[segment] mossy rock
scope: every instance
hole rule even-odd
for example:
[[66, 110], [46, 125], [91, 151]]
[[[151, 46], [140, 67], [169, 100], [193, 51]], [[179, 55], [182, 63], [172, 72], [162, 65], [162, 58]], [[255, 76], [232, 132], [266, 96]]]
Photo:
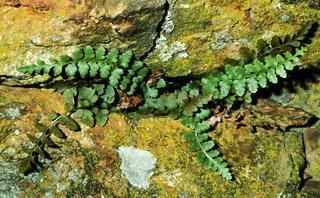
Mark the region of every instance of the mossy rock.
[[2, 16], [0, 20], [0, 74], [16, 74], [13, 68], [19, 65], [32, 63], [39, 58], [46, 60], [51, 56], [55, 56], [64, 51], [69, 51], [76, 46], [84, 46], [89, 45], [102, 46], [110, 48], [114, 47], [133, 50], [137, 56], [141, 56], [147, 53], [152, 46], [157, 33], [157, 27], [164, 15], [165, 11], [165, 0], [155, 1], [148, 0], [137, 3], [137, 1], [129, 0], [114, 1], [110, 0], [104, 1], [98, 0], [87, 2], [51, 1], [23, 1], [0, 1], [0, 12]]
[[[47, 121], [44, 116], [54, 111], [62, 113], [64, 109], [61, 96], [49, 90], [0, 88], [0, 101], [1, 111], [14, 107], [24, 109], [22, 116], [15, 120], [8, 118], [0, 119], [0, 143], [0, 174], [6, 185], [1, 185], [0, 193], [12, 193], [8, 195], [47, 196], [95, 196], [100, 195], [125, 197], [132, 196], [215, 196], [219, 195], [232, 196], [254, 196], [261, 197], [287, 194], [296, 195], [303, 184], [301, 173], [306, 163], [303, 148], [302, 134], [290, 130], [294, 127], [307, 127], [312, 116], [319, 117], [318, 81], [307, 82], [309, 90], [299, 87], [290, 100], [282, 103], [285, 107], [267, 102], [242, 109], [249, 112], [253, 111], [254, 116], [248, 116], [246, 120], [259, 126], [256, 135], [247, 126], [237, 129], [231, 123], [224, 123], [218, 126], [216, 131], [209, 134], [216, 140], [235, 175], [235, 180], [230, 182], [224, 180], [214, 172], [210, 172], [195, 164], [193, 157], [187, 151], [187, 146], [181, 135], [187, 129], [178, 122], [168, 118], [128, 116], [113, 113], [106, 127], [85, 128], [81, 133], [68, 133], [69, 139], [59, 143], [64, 144], [62, 150], [52, 151], [55, 156], [65, 156], [58, 159], [48, 170], [25, 177], [19, 174], [15, 165], [17, 159], [25, 154], [21, 146], [28, 146], [29, 138], [37, 134], [32, 121]], [[14, 74], [13, 67], [21, 64], [34, 62], [39, 58], [46, 60], [49, 56], [58, 54], [62, 51], [69, 51], [73, 46], [91, 44], [110, 47], [131, 48], [140, 56], [145, 57], [151, 67], [164, 69], [169, 76], [180, 76], [190, 74], [201, 74], [223, 67], [225, 57], [239, 58], [238, 49], [242, 46], [254, 47], [259, 38], [269, 39], [276, 34], [282, 35], [295, 32], [303, 24], [309, 21], [318, 21], [320, 14], [318, 10], [310, 8], [306, 3], [290, 4], [286, 5], [273, 1], [220, 1], [216, 0], [184, 1], [160, 1], [156, 4], [151, 1], [143, 1], [146, 8], [131, 1], [121, 1], [120, 11], [107, 6], [112, 0], [79, 4], [70, 10], [67, 4], [46, 4], [42, 7], [34, 2], [21, 6], [4, 4], [0, 9], [4, 16], [2, 21], [0, 51], [0, 74]], [[120, 160], [115, 150], [122, 145], [133, 146], [150, 151], [158, 160], [158, 166], [154, 175], [150, 180], [150, 188], [145, 191], [133, 187], [120, 175]], [[303, 60], [304, 65], [319, 68], [319, 33], [317, 33], [308, 53]], [[318, 161], [307, 171], [317, 179]], [[157, 35], [163, 42], [160, 47], [154, 46]], [[162, 21], [167, 29], [159, 28]], [[165, 45], [169, 51], [161, 51]], [[164, 20], [165, 14], [172, 16]], [[289, 135], [282, 133], [290, 129]], [[20, 131], [17, 136], [16, 129]]]
[[[201, 166], [195, 163], [192, 155], [187, 152], [187, 143], [183, 140], [182, 135], [186, 128], [178, 122], [169, 118], [141, 117], [134, 115], [125, 116], [120, 114], [111, 114], [108, 124], [104, 127], [86, 128], [81, 132], [68, 132], [69, 139], [56, 141], [64, 146], [59, 150], [54, 149], [50, 150], [56, 158], [54, 163], [42, 172], [33, 174], [26, 177], [18, 173], [15, 161], [24, 154], [22, 146], [29, 142], [29, 138], [35, 135], [36, 130], [28, 120], [40, 120], [41, 116], [52, 110], [63, 111], [63, 104], [60, 96], [49, 91], [32, 89], [27, 91], [23, 89], [14, 89], [2, 88], [0, 98], [7, 98], [5, 103], [10, 106], [16, 103], [26, 107], [22, 115], [15, 120], [7, 119], [0, 120], [1, 128], [11, 125], [20, 131], [19, 135], [9, 131], [1, 145], [1, 157], [0, 162], [2, 171], [1, 176], [5, 181], [7, 185], [2, 185], [1, 192], [10, 195], [22, 195], [32, 196], [37, 195], [50, 196], [94, 196], [99, 195], [123, 197], [132, 196], [152, 196], [156, 195], [162, 197], [186, 195], [193, 196], [215, 196], [219, 195], [232, 196], [268, 196], [286, 192], [295, 194], [301, 183], [299, 175], [301, 160], [298, 154], [302, 145], [301, 136], [286, 136], [275, 128], [267, 130], [259, 127], [256, 134], [252, 133], [249, 127], [236, 128], [234, 124], [226, 123], [218, 126], [216, 130], [209, 135], [217, 141], [221, 151], [230, 165], [236, 181], [226, 181], [214, 172], [207, 171]], [[131, 186], [125, 178], [121, 176], [120, 166], [121, 161], [116, 151], [120, 146], [133, 146], [151, 152], [157, 159], [157, 167], [154, 174], [149, 181], [151, 187], [145, 191]], [[10, 182], [12, 178], [16, 178], [14, 184]], [[250, 118], [253, 122], [256, 118]], [[293, 116], [293, 111], [289, 117]], [[46, 122], [45, 118], [42, 122]]]
[[292, 4], [299, 4], [303, 3], [308, 4], [310, 8], [317, 9], [319, 9], [320, 7], [320, 2], [316, 0], [282, 0], [280, 1], [285, 3]]
[[[306, 4], [286, 4], [268, 0], [258, 1], [213, 1], [201, 0], [196, 2], [192, 1], [179, 0], [177, 1], [170, 1], [169, 11], [170, 15], [164, 23], [161, 34], [154, 51], [148, 56], [147, 61], [151, 66], [164, 69], [168, 75], [174, 76], [178, 76], [208, 72], [223, 67], [225, 58], [239, 58], [239, 48], [244, 46], [255, 49], [257, 41], [262, 38], [268, 40], [275, 35], [283, 36], [289, 33], [293, 33], [308, 21], [319, 21], [320, 12], [307, 6]], [[319, 32], [315, 37], [308, 53], [303, 59], [303, 63], [310, 66], [318, 67], [319, 59]]]

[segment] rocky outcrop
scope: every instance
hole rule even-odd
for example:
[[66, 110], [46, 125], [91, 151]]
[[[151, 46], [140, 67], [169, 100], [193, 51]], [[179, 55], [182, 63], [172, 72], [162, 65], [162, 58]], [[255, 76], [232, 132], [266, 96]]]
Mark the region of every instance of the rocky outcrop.
[[147, 53], [152, 47], [158, 34], [157, 28], [165, 16], [167, 4], [164, 0], [124, 1], [115, 1], [111, 0], [103, 1], [41, 1], [34, 1], [0, 1], [1, 20], [0, 45], [1, 66], [0, 71], [1, 74], [10, 74], [14, 66], [34, 61], [35, 57], [41, 57], [47, 60], [50, 56], [59, 54], [63, 51], [68, 51], [73, 47], [87, 45], [102, 46], [132, 49], [138, 57]]
[[[273, 197], [285, 195], [297, 195], [303, 187], [302, 195], [318, 194], [319, 178], [318, 170], [319, 145], [316, 120], [320, 118], [319, 111], [320, 97], [319, 76], [316, 71], [319, 66], [319, 32], [317, 32], [308, 53], [303, 60], [303, 66], [310, 69], [290, 75], [292, 80], [281, 83], [284, 88], [273, 87], [262, 93], [253, 105], [244, 105], [231, 115], [243, 114], [246, 126], [238, 128], [232, 123], [221, 123], [210, 135], [218, 144], [235, 177], [234, 181], [230, 182], [224, 180], [214, 172], [207, 171], [201, 166], [197, 166], [189, 153], [181, 134], [187, 129], [175, 120], [150, 116], [140, 117], [135, 114], [112, 114], [106, 127], [89, 128], [82, 126], [82, 131], [78, 133], [68, 132], [68, 140], [55, 140], [64, 147], [58, 150], [53, 148], [54, 163], [42, 172], [24, 176], [18, 172], [17, 160], [25, 155], [26, 151], [32, 144], [33, 137], [38, 136], [35, 123], [48, 123], [47, 114], [54, 112], [64, 112], [63, 98], [51, 90], [32, 88], [9, 88], [5, 86], [0, 86], [0, 195], [11, 196], [88, 196], [125, 197], [130, 196], [191, 197], [196, 196], [209, 197], [222, 196]], [[93, 0], [89, 1], [51, 0], [0, 0], [0, 75], [17, 75], [14, 67], [26, 63], [32, 63], [39, 58], [46, 60], [51, 56], [71, 51], [74, 46], [89, 45], [132, 49], [136, 55], [143, 58], [152, 68], [161, 68], [170, 76], [194, 75], [212, 71], [223, 66], [225, 57], [239, 58], [239, 47], [246, 46], [253, 49], [258, 39], [263, 38], [269, 40], [274, 34], [283, 35], [296, 32], [303, 23], [320, 20], [320, 11], [312, 6], [312, 1], [291, 1], [247, 0], [241, 1], [195, 0]], [[118, 147], [131, 145], [149, 151], [157, 160], [157, 165], [152, 176], [149, 180], [149, 188], [145, 190], [137, 189], [121, 176], [121, 160], [116, 150]]]

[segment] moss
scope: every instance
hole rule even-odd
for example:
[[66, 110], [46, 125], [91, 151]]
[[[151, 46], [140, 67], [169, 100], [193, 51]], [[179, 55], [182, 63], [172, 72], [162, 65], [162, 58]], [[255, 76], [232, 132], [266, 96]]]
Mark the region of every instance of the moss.
[[[293, 33], [308, 21], [319, 21], [319, 10], [311, 9], [306, 4], [286, 5], [281, 3], [281, 8], [277, 8], [277, 2], [266, 1], [268, 0], [252, 2], [248, 0], [242, 1], [233, 1], [228, 3], [219, 1], [210, 1], [202, 0], [197, 2], [187, 1], [178, 1], [170, 7], [173, 23], [175, 28], [173, 32], [169, 34], [163, 32], [163, 36], [167, 39], [168, 46], [177, 41], [187, 44], [187, 51], [188, 57], [183, 59], [179, 58], [173, 58], [166, 62], [162, 62], [159, 58], [159, 51], [155, 50], [147, 59], [150, 66], [163, 69], [171, 76], [177, 76], [186, 75], [190, 73], [197, 74], [214, 70], [219, 68], [224, 65], [224, 59], [228, 57], [239, 58], [238, 49], [242, 46], [248, 46], [254, 49], [257, 41], [262, 38], [269, 39], [274, 35], [285, 35], [289, 33]], [[310, 65], [317, 66], [319, 62], [319, 38], [318, 33], [312, 44], [308, 53], [303, 59], [303, 63]], [[215, 50], [211, 50], [211, 45], [220, 44], [215, 39], [217, 34], [224, 34], [226, 33], [233, 38], [229, 41], [225, 42], [222, 49]], [[283, 21], [283, 17], [290, 16], [290, 20]], [[188, 8], [181, 7], [181, 4], [189, 4]], [[242, 39], [247, 39], [249, 43], [242, 43]], [[194, 13], [202, 13], [200, 15]]]
[[[55, 49], [57, 53], [62, 48], [60, 47], [51, 48], [50, 50], [45, 48], [54, 45], [51, 40], [52, 36], [59, 36], [64, 39], [59, 42], [61, 44], [69, 43], [70, 36], [68, 32], [60, 31], [66, 27], [66, 26], [55, 22], [51, 17], [50, 13], [44, 12], [40, 14], [32, 11], [32, 9], [25, 7], [16, 8], [10, 7], [0, 7], [0, 13], [4, 13], [0, 27], [1, 40], [0, 51], [1, 62], [0, 73], [12, 73], [12, 67], [17, 65], [22, 64], [26, 61], [32, 61], [35, 55], [44, 57], [47, 54], [54, 54]], [[15, 22], [18, 18], [19, 22], [17, 26]]]
[[[5, 125], [3, 126], [0, 125], [0, 143], [4, 142], [7, 136], [13, 132], [12, 128], [7, 125], [3, 124]], [[3, 123], [2, 121], [1, 123]]]
[[68, 197], [81, 196], [79, 197], [90, 196], [88, 195], [93, 196], [103, 193], [110, 196], [114, 194], [108, 189], [106, 188], [105, 187], [102, 181], [99, 181], [100, 177], [97, 175], [99, 172], [99, 161], [102, 159], [100, 155], [90, 149], [82, 148], [79, 144], [79, 151], [84, 157], [84, 171], [82, 175], [80, 177], [82, 181], [82, 182], [75, 183], [77, 182], [72, 182], [68, 188], [66, 192], [66, 196]]
[[[90, 135], [81, 146], [77, 146], [76, 141], [71, 140], [62, 147], [62, 151], [66, 156], [56, 163], [47, 171], [43, 172], [43, 183], [24, 183], [27, 194], [32, 195], [40, 191], [42, 195], [49, 191], [54, 195], [93, 195], [100, 193], [110, 196], [120, 197], [157, 196], [165, 197], [186, 195], [191, 196], [215, 196], [219, 195], [230, 196], [258, 196], [277, 195], [287, 183], [286, 179], [292, 169], [288, 165], [288, 157], [284, 152], [282, 134], [275, 131], [269, 131], [261, 130], [256, 134], [251, 133], [250, 129], [245, 127], [237, 129], [231, 124], [222, 124], [212, 135], [217, 141], [228, 162], [232, 165], [232, 169], [236, 176], [236, 181], [230, 182], [221, 179], [216, 173], [207, 171], [201, 166], [197, 166], [187, 151], [186, 144], [180, 134], [187, 129], [176, 121], [166, 118], [141, 118], [133, 121], [119, 114], [111, 114], [109, 124], [104, 128], [96, 127], [87, 131]], [[145, 191], [129, 186], [128, 182], [122, 177], [119, 169], [120, 161], [115, 149], [123, 145], [132, 145], [150, 152], [158, 159], [156, 172], [150, 180], [150, 188]], [[56, 190], [63, 189], [60, 193]], [[79, 139], [83, 139], [80, 134]]]
[[[318, 179], [316, 180], [320, 180], [320, 160], [318, 157], [315, 162], [314, 161], [315, 166], [312, 171], [314, 173], [314, 177]], [[319, 157], [320, 155], [320, 139], [319, 137], [317, 143], [317, 147], [316, 151]]]
[[289, 156], [290, 162], [290, 164], [292, 168], [289, 180], [283, 193], [289, 196], [293, 196], [294, 195], [299, 191], [302, 184], [303, 175], [301, 175], [306, 165], [306, 162], [304, 154], [304, 149], [302, 137], [302, 134], [298, 132], [296, 133], [292, 132], [294, 133], [286, 133], [285, 138], [285, 143], [287, 151]]
[[[108, 155], [107, 169], [111, 169], [110, 175], [106, 184], [117, 196], [148, 196], [156, 194], [160, 196], [166, 197], [170, 195], [185, 195], [194, 196], [201, 195], [206, 196], [210, 195], [241, 196], [245, 195], [252, 196], [259, 196], [276, 195], [280, 193], [284, 190], [291, 172], [296, 170], [289, 166], [289, 157], [283, 143], [284, 139], [283, 134], [277, 132], [276, 130], [268, 131], [260, 129], [256, 134], [251, 133], [250, 129], [245, 127], [237, 129], [231, 124], [224, 124], [218, 127], [212, 135], [217, 141], [229, 164], [238, 166], [232, 166], [232, 170], [236, 175], [236, 182], [228, 182], [222, 179], [216, 173], [207, 171], [200, 166], [196, 165], [191, 155], [189, 158], [186, 148], [186, 144], [179, 135], [186, 129], [177, 122], [166, 118], [144, 118], [131, 122], [122, 115], [112, 114], [109, 122], [105, 129], [95, 129], [92, 135], [94, 139], [95, 150], [104, 155]], [[120, 161], [113, 150], [123, 145], [129, 146], [132, 145], [150, 152], [157, 158], [157, 168], [154, 175], [150, 180], [150, 189], [143, 191], [128, 186], [125, 181], [119, 174], [119, 171]], [[292, 144], [299, 144], [292, 140]]]
[[297, 4], [303, 3], [308, 4], [310, 8], [317, 9], [319, 9], [320, 7], [320, 2], [316, 0], [281, 0], [281, 2], [282, 2], [290, 4], [294, 3]]

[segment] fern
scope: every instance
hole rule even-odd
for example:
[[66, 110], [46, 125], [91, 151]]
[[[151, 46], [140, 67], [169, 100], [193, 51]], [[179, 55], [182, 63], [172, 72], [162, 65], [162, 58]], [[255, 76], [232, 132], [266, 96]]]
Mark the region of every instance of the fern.
[[[102, 47], [95, 49], [89, 46], [82, 49], [77, 48], [73, 51], [71, 56], [66, 55], [62, 55], [58, 58], [50, 58], [50, 63], [46, 63], [42, 60], [38, 60], [36, 64], [23, 66], [18, 68], [20, 72], [31, 75], [42, 75], [46, 74], [53, 78], [60, 76], [66, 79], [73, 79], [77, 81], [81, 81], [82, 85], [76, 86], [61, 84], [54, 87], [63, 94], [66, 106], [66, 110], [74, 114], [74, 116], [80, 118], [82, 122], [91, 127], [97, 124], [103, 127], [106, 123], [107, 117], [117, 100], [124, 95], [133, 95], [140, 90], [144, 80], [150, 71], [143, 62], [134, 59], [133, 54], [130, 50], [120, 54], [119, 49], [112, 49], [108, 52], [105, 48]], [[96, 80], [98, 83], [91, 84]]]
[[246, 48], [242, 48], [239, 53], [247, 59], [241, 64], [227, 64], [224, 69], [205, 76], [201, 79], [187, 82], [181, 85], [162, 77], [162, 73], [158, 71], [151, 71], [143, 62], [136, 59], [131, 51], [121, 52], [117, 49], [94, 48], [89, 45], [83, 49], [76, 48], [70, 56], [64, 54], [57, 58], [50, 58], [50, 63], [40, 60], [35, 64], [19, 67], [18, 71], [31, 76], [40, 75], [47, 75], [53, 79], [63, 77], [64, 81], [57, 81], [53, 87], [64, 96], [67, 115], [57, 115], [49, 126], [42, 129], [43, 134], [29, 154], [23, 161], [23, 172], [30, 172], [30, 170], [38, 170], [42, 165], [39, 160], [39, 155], [49, 156], [45, 150], [45, 146], [58, 147], [50, 138], [51, 133], [60, 138], [66, 137], [59, 127], [59, 124], [65, 125], [71, 130], [75, 131], [80, 130], [73, 118], [77, 118], [83, 123], [91, 127], [96, 125], [103, 126], [107, 123], [109, 112], [135, 110], [141, 113], [150, 113], [156, 115], [168, 115], [178, 120], [191, 129], [184, 136], [189, 145], [188, 150], [195, 153], [197, 162], [203, 164], [206, 169], [215, 171], [229, 181], [233, 177], [227, 164], [207, 133], [215, 127], [210, 124], [211, 109], [218, 103], [224, 102], [225, 106], [230, 109], [236, 101], [252, 102], [252, 94], [257, 93], [260, 88], [264, 88], [270, 83], [277, 83], [279, 78], [287, 78], [287, 72], [292, 70], [298, 63], [301, 57], [307, 50], [304, 44], [312, 25], [307, 24], [297, 34], [287, 36], [283, 38], [273, 37], [270, 43], [259, 39], [256, 51]]
[[209, 170], [217, 171], [218, 174], [222, 175], [225, 179], [230, 180], [233, 178], [228, 167], [228, 165], [220, 154], [218, 150], [214, 148], [215, 144], [209, 137], [207, 133], [211, 128], [210, 123], [203, 121], [211, 115], [211, 111], [207, 109], [203, 109], [193, 117], [186, 117], [180, 120], [182, 123], [191, 129], [191, 131], [184, 133], [184, 137], [189, 144], [188, 150], [191, 152], [196, 152], [196, 162], [200, 164], [204, 164], [205, 168]]
[[212, 94], [213, 99], [224, 100], [229, 100], [228, 104], [231, 106], [236, 99], [236, 97], [250, 103], [252, 99], [251, 100], [251, 96], [257, 92], [259, 87], [264, 88], [268, 85], [268, 81], [274, 84], [278, 82], [278, 78], [287, 78], [287, 71], [292, 71], [299, 61], [301, 56], [307, 51], [307, 48], [301, 47], [302, 48], [297, 48], [294, 54], [287, 52], [283, 55], [279, 54], [274, 57], [269, 56], [265, 57], [263, 61], [258, 60], [260, 59], [255, 59], [252, 63], [241, 66], [226, 65], [224, 72], [218, 72], [209, 75], [201, 79], [202, 85], [202, 94]]
[[37, 127], [43, 133], [39, 138], [35, 140], [33, 148], [25, 150], [28, 154], [25, 158], [21, 159], [21, 162], [19, 167], [20, 171], [26, 175], [34, 171], [37, 171], [45, 166], [44, 159], [52, 160], [51, 156], [47, 150], [46, 151], [47, 147], [54, 148], [61, 148], [58, 144], [52, 140], [51, 135], [53, 135], [60, 139], [66, 139], [67, 137], [63, 131], [59, 127], [61, 124], [70, 130], [79, 132], [80, 128], [77, 122], [68, 115], [64, 114], [63, 115], [55, 114], [51, 114], [49, 117], [52, 121], [49, 126], [38, 124]]

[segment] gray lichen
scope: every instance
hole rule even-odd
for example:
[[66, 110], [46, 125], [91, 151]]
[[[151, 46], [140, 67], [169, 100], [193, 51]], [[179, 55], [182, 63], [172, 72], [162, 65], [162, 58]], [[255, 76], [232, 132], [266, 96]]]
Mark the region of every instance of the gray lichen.
[[293, 14], [289, 12], [290, 13], [287, 13], [281, 16], [280, 18], [280, 22], [285, 23], [289, 22], [290, 21], [294, 18]]
[[146, 189], [149, 187], [148, 179], [153, 175], [153, 170], [155, 167], [156, 163], [156, 159], [150, 152], [139, 149], [136, 148], [132, 146], [128, 147], [122, 147], [124, 146], [120, 147], [119, 147], [117, 151], [122, 161], [120, 168], [123, 174], [128, 180], [130, 184], [136, 187]]
[[21, 117], [20, 109], [16, 108], [10, 108], [5, 111], [6, 115], [12, 119], [13, 120], [17, 119], [20, 115]]
[[210, 46], [211, 49], [216, 50], [220, 50], [225, 48], [235, 41], [234, 37], [230, 34], [225, 31], [220, 31], [222, 32], [217, 32], [215, 33], [215, 37], [214, 41]]
[[186, 52], [187, 47], [186, 44], [176, 41], [170, 44], [169, 45], [166, 36], [167, 35], [171, 34], [174, 30], [175, 27], [172, 18], [171, 12], [169, 10], [163, 24], [162, 25], [162, 30], [160, 35], [158, 39], [157, 37], [155, 49], [159, 52], [159, 56], [162, 62], [166, 62], [175, 57], [180, 58], [186, 58], [189, 56]]
[[17, 168], [17, 167], [12, 164], [7, 162], [6, 160], [2, 158], [5, 155], [4, 150], [0, 150], [0, 197], [18, 197], [20, 190], [19, 182], [21, 179], [21, 177]]
[[166, 37], [162, 35], [161, 35], [159, 39], [157, 41], [156, 49], [160, 50], [160, 55], [159, 55], [162, 62], [166, 62], [170, 60], [170, 59], [174, 57], [183, 58], [187, 58], [188, 56], [188, 54], [186, 52], [187, 47], [185, 44], [178, 41], [175, 42], [169, 46], [168, 46]]
[[172, 16], [170, 11], [168, 11], [167, 15], [164, 22], [162, 26], [162, 30], [167, 33], [169, 33], [173, 32], [174, 28], [174, 25], [172, 20]]

